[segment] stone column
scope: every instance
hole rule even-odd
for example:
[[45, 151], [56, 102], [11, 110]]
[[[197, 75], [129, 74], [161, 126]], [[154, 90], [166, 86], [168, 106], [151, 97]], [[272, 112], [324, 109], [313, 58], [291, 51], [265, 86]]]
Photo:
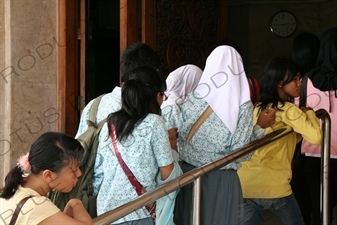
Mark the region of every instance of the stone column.
[[56, 131], [59, 115], [57, 111], [57, 48], [58, 0], [36, 0], [32, 1], [26, 0], [0, 0], [0, 187], [4, 186], [4, 179], [9, 170], [15, 165], [18, 157], [22, 154], [29, 151], [31, 145], [38, 136], [47, 131]]

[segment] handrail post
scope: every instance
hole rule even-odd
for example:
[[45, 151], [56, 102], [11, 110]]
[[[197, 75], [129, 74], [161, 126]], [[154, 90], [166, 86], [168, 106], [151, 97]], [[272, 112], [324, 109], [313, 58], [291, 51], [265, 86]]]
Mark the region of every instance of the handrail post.
[[[320, 204], [321, 208], [321, 212], [322, 224], [325, 225], [329, 225], [330, 223], [330, 198], [329, 200], [330, 192], [330, 149], [331, 127], [331, 120], [329, 114], [325, 111], [324, 115], [319, 118], [322, 120], [323, 139], [322, 143], [321, 156], [321, 200]], [[318, 109], [316, 115], [320, 113]]]
[[194, 182], [193, 191], [193, 202], [192, 219], [192, 224], [195, 225], [199, 225], [200, 223], [200, 212], [201, 198], [202, 180], [201, 182], [202, 177], [198, 177]]

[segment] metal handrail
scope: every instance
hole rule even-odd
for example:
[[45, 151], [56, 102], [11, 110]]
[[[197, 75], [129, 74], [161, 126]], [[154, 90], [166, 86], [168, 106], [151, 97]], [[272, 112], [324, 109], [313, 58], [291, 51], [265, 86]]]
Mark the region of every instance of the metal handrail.
[[321, 201], [320, 206], [323, 225], [327, 225], [330, 224], [330, 198], [329, 200], [330, 192], [330, 156], [331, 124], [331, 119], [329, 114], [325, 109], [320, 109], [316, 111], [316, 116], [321, 119], [322, 123], [323, 137], [321, 152], [321, 195], [320, 199]]
[[[157, 188], [142, 195], [136, 198], [132, 201], [103, 214], [93, 219], [95, 225], [103, 225], [108, 224], [119, 219], [132, 212], [136, 209], [140, 208], [174, 191], [195, 181], [200, 177], [208, 173], [223, 167], [224, 166], [259, 148], [272, 142], [294, 131], [290, 127], [286, 127], [272, 132], [257, 140], [252, 142], [246, 146], [224, 157], [194, 169], [167, 183], [162, 186]], [[193, 221], [193, 224], [200, 224], [196, 221]]]
[[[132, 201], [103, 214], [93, 219], [95, 225], [103, 225], [108, 224], [121, 218], [137, 209], [142, 207], [184, 186], [196, 181], [200, 184], [200, 177], [206, 174], [222, 167], [234, 161], [251, 152], [293, 132], [289, 126], [272, 132], [240, 149], [226, 156], [215, 161], [194, 169], [167, 183], [162, 186], [157, 188], [138, 197]], [[321, 193], [321, 210], [323, 222], [323, 225], [328, 225], [330, 220], [330, 214], [329, 210], [330, 204], [329, 197], [330, 191], [329, 182], [330, 164], [329, 166], [330, 154], [331, 122], [330, 116], [327, 111], [323, 109], [320, 109], [315, 112], [317, 117], [322, 120], [323, 139], [322, 144], [322, 157], [321, 180], [322, 184]], [[193, 207], [193, 211], [196, 212], [200, 209], [200, 188], [194, 188], [195, 192], [195, 197]], [[193, 220], [193, 224], [197, 225], [200, 224], [199, 219], [199, 213], [194, 213]], [[4, 189], [0, 188], [0, 192]]]

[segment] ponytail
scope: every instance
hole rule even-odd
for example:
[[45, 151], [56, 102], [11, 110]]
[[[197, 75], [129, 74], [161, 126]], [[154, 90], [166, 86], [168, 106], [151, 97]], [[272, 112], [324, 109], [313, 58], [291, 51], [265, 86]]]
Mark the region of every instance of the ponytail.
[[147, 84], [142, 83], [140, 80], [129, 80], [123, 84], [122, 91], [122, 108], [118, 111], [109, 115], [108, 118], [108, 122], [109, 126], [113, 125], [115, 127], [116, 135], [116, 139], [120, 141], [124, 141], [133, 131], [136, 124], [142, 121], [149, 113], [153, 113], [157, 112], [159, 115], [160, 107], [157, 101], [156, 95], [159, 90]]
[[22, 183], [23, 179], [23, 173], [19, 167], [15, 166], [7, 175], [5, 179], [5, 185], [0, 197], [3, 198], [8, 199], [12, 197], [15, 193], [18, 188], [18, 186]]
[[161, 115], [161, 109], [159, 104], [157, 98], [158, 93], [163, 93], [166, 89], [166, 82], [157, 71], [149, 67], [139, 67], [133, 70], [129, 76], [130, 79], [123, 84], [122, 89], [122, 106], [120, 110], [109, 115], [107, 121], [108, 119], [109, 133], [110, 131], [110, 126], [114, 125], [116, 134], [116, 139], [121, 142], [125, 140], [130, 135], [131, 135], [136, 125], [139, 123], [150, 113]]

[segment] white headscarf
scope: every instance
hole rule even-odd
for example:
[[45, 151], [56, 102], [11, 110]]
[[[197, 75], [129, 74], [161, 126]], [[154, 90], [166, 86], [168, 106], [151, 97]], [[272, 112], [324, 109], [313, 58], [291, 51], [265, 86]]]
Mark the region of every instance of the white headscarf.
[[195, 89], [198, 84], [202, 74], [202, 70], [198, 67], [194, 65], [188, 64], [189, 65], [182, 66], [170, 73], [166, 80], [167, 87], [167, 91], [165, 93], [168, 98], [161, 106], [161, 108], [163, 108], [169, 105], [176, 104], [180, 104], [184, 101], [186, 96]]
[[206, 100], [213, 110], [231, 132], [234, 133], [236, 129], [239, 113], [239, 107], [244, 103], [250, 100], [250, 91], [241, 56], [235, 49], [229, 46], [219, 46], [213, 50], [211, 54], [207, 57], [205, 68], [199, 83], [195, 91], [201, 95]]

